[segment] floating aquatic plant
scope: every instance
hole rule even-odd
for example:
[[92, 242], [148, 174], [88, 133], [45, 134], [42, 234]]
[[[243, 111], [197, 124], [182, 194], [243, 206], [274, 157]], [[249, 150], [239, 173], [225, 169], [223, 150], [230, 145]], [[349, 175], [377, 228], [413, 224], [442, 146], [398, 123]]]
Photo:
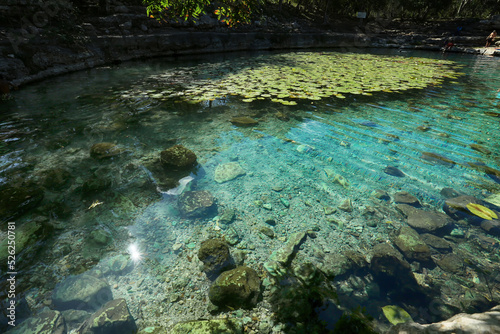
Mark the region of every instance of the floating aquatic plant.
[[413, 321], [411, 317], [405, 310], [400, 307], [393, 305], [387, 305], [383, 307], [382, 308], [383, 312], [388, 321], [392, 324], [395, 325], [402, 323]]
[[477, 204], [473, 203], [469, 203], [468, 205], [467, 203], [467, 208], [470, 212], [479, 217], [484, 219], [489, 220], [497, 219], [498, 217], [496, 213], [484, 206]]
[[286, 105], [295, 105], [300, 100], [317, 100], [327, 97], [345, 98], [345, 94], [356, 94], [371, 95], [375, 92], [398, 92], [410, 89], [421, 89], [431, 85], [439, 85], [446, 78], [456, 79], [460, 74], [455, 71], [455, 62], [423, 58], [332, 52], [296, 52], [287, 54], [266, 55], [250, 58], [238, 58], [218, 63], [198, 65], [194, 67], [182, 68], [149, 77], [140, 87], [123, 93], [122, 97], [128, 97], [147, 94], [151, 98], [163, 100], [174, 99], [192, 102], [210, 101], [232, 95], [240, 96], [243, 102], [251, 102], [265, 99]]

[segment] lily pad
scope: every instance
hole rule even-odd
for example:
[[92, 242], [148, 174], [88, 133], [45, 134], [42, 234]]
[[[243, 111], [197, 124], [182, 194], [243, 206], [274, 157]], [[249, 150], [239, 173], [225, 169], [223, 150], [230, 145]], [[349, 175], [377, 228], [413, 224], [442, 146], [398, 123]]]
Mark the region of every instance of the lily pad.
[[394, 325], [396, 325], [400, 323], [404, 323], [409, 322], [414, 320], [411, 317], [405, 310], [400, 307], [393, 305], [388, 305], [383, 307], [382, 308], [383, 312], [385, 316], [390, 323]]
[[472, 213], [477, 216], [487, 220], [491, 220], [496, 219], [498, 218], [497, 214], [488, 208], [478, 204], [473, 203], [469, 203], [468, 205], [467, 203], [467, 209]]

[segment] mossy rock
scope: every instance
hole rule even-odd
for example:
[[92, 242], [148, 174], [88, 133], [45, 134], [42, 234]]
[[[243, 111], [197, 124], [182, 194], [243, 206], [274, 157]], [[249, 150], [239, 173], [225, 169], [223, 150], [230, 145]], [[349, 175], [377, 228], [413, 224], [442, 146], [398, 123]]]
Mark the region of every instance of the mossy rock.
[[233, 267], [233, 262], [230, 256], [229, 247], [226, 242], [219, 239], [209, 239], [202, 242], [200, 248], [198, 252], [198, 256], [199, 260], [203, 262], [204, 266], [203, 270], [207, 273], [207, 276], [212, 277], [216, 277], [221, 271]]
[[93, 145], [90, 150], [90, 156], [95, 159], [103, 159], [113, 157], [118, 155], [124, 152], [124, 149], [121, 148], [115, 144], [107, 142], [102, 142], [104, 143], [98, 143]]
[[210, 287], [209, 292], [209, 296], [210, 300], [213, 304], [222, 308], [229, 307], [234, 309], [245, 308], [251, 308], [255, 306], [260, 293], [260, 287], [261, 281], [256, 271], [251, 268], [245, 266], [241, 266], [231, 270], [223, 272], [214, 282]]
[[189, 169], [193, 167], [197, 164], [197, 158], [195, 153], [181, 145], [176, 145], [165, 150], [160, 153], [160, 160], [162, 164], [166, 167], [177, 169]]
[[233, 117], [230, 121], [232, 124], [241, 127], [250, 127], [258, 125], [259, 122], [256, 120], [252, 118], [244, 116], [239, 116], [241, 117]]
[[86, 322], [81, 333], [86, 334], [100, 334], [104, 333], [109, 334], [135, 334], [137, 331], [136, 323], [131, 315], [126, 302], [123, 298], [109, 301], [93, 314]]
[[[43, 231], [43, 227], [41, 223], [32, 220], [20, 226], [16, 226], [15, 232], [16, 250], [16, 254], [18, 254], [28, 246], [33, 243], [38, 242]], [[4, 238], [0, 243], [0, 261], [5, 261], [8, 256], [8, 238]]]

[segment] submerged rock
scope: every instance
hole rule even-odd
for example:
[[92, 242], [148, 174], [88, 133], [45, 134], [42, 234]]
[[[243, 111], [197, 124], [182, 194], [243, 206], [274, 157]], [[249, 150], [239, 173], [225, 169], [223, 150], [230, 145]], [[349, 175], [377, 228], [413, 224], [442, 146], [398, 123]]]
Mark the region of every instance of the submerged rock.
[[446, 198], [452, 198], [460, 196], [460, 193], [455, 190], [451, 188], [443, 188], [440, 192], [441, 195]]
[[43, 175], [42, 185], [46, 188], [50, 190], [59, 190], [63, 188], [68, 182], [71, 178], [71, 174], [66, 169], [62, 168], [55, 168], [45, 171]]
[[93, 314], [84, 324], [80, 329], [79, 333], [86, 334], [99, 334], [103, 333], [116, 334], [135, 334], [137, 331], [137, 326], [129, 310], [125, 299], [121, 298], [119, 299], [109, 301]]
[[203, 270], [209, 278], [214, 278], [218, 276], [221, 271], [229, 269], [234, 266], [232, 261], [227, 243], [219, 239], [209, 239], [202, 242], [198, 252], [198, 259], [203, 262]]
[[123, 149], [119, 147], [115, 144], [107, 142], [102, 142], [104, 143], [98, 143], [93, 145], [90, 149], [90, 156], [93, 158], [97, 159], [101, 159], [113, 157], [118, 155], [124, 152], [124, 149]]
[[16, 218], [39, 205], [44, 197], [44, 193], [41, 188], [34, 184], [26, 184], [28, 185], [14, 186], [5, 186], [0, 188], [0, 222], [5, 222]]
[[[43, 227], [41, 223], [35, 220], [31, 220], [21, 225], [20, 224], [16, 226], [15, 235], [16, 236], [15, 241], [15, 254], [18, 254], [29, 246], [34, 245], [42, 239], [41, 236], [43, 232]], [[0, 245], [0, 260], [5, 262], [9, 255], [8, 250], [8, 240], [10, 240], [6, 237], [1, 240]]]
[[87, 274], [83, 274], [81, 275], [68, 277], [56, 286], [52, 295], [52, 300], [54, 305], [58, 310], [77, 309], [94, 311], [98, 309], [107, 302], [112, 299], [112, 294], [109, 285], [103, 280]]
[[439, 260], [436, 261], [437, 265], [443, 270], [454, 274], [458, 274], [463, 273], [464, 265], [464, 263], [462, 259], [457, 255], [453, 253], [449, 253]]
[[220, 333], [229, 334], [243, 334], [243, 326], [240, 320], [234, 319], [213, 319], [209, 320], [200, 320], [190, 321], [178, 323], [172, 328], [171, 334], [184, 334], [188, 333], [193, 334], [216, 334]]
[[221, 307], [230, 307], [234, 309], [243, 308], [251, 308], [255, 306], [260, 293], [260, 286], [261, 282], [256, 271], [246, 266], [241, 266], [234, 269], [222, 273], [214, 282], [210, 287], [209, 292], [210, 301], [215, 305]]
[[402, 204], [405, 204], [410, 205], [416, 207], [421, 207], [421, 205], [419, 201], [416, 197], [405, 191], [402, 191], [397, 193], [393, 196], [394, 198], [394, 202]]
[[258, 121], [252, 118], [244, 116], [239, 116], [241, 117], [235, 117], [231, 118], [230, 122], [234, 125], [241, 127], [249, 127], [254, 126], [258, 124]]
[[480, 225], [483, 230], [492, 235], [499, 236], [500, 236], [500, 220], [483, 220]]
[[346, 199], [338, 208], [343, 211], [347, 212], [351, 212], [353, 211], [353, 207], [352, 202], [350, 199]]
[[202, 190], [200, 191], [187, 191], [180, 195], [178, 199], [178, 204], [181, 214], [187, 217], [197, 217], [205, 215], [215, 207], [215, 199], [210, 192]]
[[443, 252], [448, 252], [452, 250], [450, 243], [444, 239], [440, 237], [434, 235], [432, 234], [426, 233], [421, 235], [422, 240], [429, 246], [438, 251], [442, 253]]
[[488, 155], [492, 153], [490, 150], [478, 144], [471, 144], [470, 147], [475, 150], [486, 155]]
[[441, 155], [430, 152], [422, 152], [421, 159], [425, 160], [434, 164], [440, 164], [451, 168], [452, 167], [456, 164], [455, 162]]
[[6, 333], [17, 334], [30, 334], [34, 333], [41, 334], [67, 334], [67, 327], [64, 319], [61, 312], [51, 310], [47, 310], [27, 319]]
[[446, 214], [440, 212], [434, 211], [427, 211], [416, 209], [409, 212], [407, 223], [413, 228], [422, 233], [435, 233], [440, 232], [451, 226], [453, 222]]
[[384, 169], [384, 173], [385, 173], [392, 176], [399, 177], [404, 177], [406, 176], [402, 171], [397, 168], [392, 166], [389, 166]]
[[447, 199], [443, 207], [443, 211], [455, 220], [466, 219], [477, 222], [479, 223], [482, 219], [475, 215], [468, 209], [467, 205], [472, 204], [477, 204], [491, 209], [499, 215], [500, 213], [495, 211], [496, 207], [490, 203], [481, 200], [471, 196], [464, 195], [453, 198]]
[[176, 145], [165, 150], [160, 153], [160, 161], [164, 167], [172, 168], [182, 170], [187, 170], [193, 168], [197, 163], [197, 158], [194, 152], [188, 149], [181, 145]]
[[400, 249], [407, 259], [411, 260], [415, 260], [421, 262], [428, 262], [431, 260], [431, 256], [430, 249], [424, 241], [422, 240], [417, 232], [408, 226], [403, 226], [400, 231], [399, 234], [394, 241], [395, 245]]
[[231, 162], [229, 163], [221, 164], [216, 167], [215, 171], [214, 178], [216, 182], [221, 183], [229, 181], [246, 174], [245, 170], [240, 166], [238, 162]]

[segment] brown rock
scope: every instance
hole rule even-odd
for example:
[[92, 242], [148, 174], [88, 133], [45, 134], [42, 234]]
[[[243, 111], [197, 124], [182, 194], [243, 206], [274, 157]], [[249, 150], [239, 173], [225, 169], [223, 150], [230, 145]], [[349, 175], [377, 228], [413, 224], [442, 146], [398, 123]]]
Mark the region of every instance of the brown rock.
[[483, 220], [481, 223], [481, 228], [487, 232], [488, 233], [492, 235], [500, 236], [500, 220]]
[[439, 237], [432, 234], [431, 234], [426, 233], [421, 235], [422, 240], [429, 246], [436, 250], [440, 252], [448, 252], [452, 250], [450, 243], [448, 242], [444, 239]]
[[407, 204], [416, 207], [420, 207], [421, 205], [418, 199], [412, 195], [405, 191], [404, 191], [396, 193], [393, 197], [395, 202], [401, 204]]
[[90, 156], [93, 158], [98, 159], [102, 159], [112, 157], [121, 154], [124, 150], [120, 148], [115, 144], [106, 142], [102, 142], [104, 143], [98, 143], [93, 145], [90, 150]]
[[492, 153], [490, 150], [480, 145], [476, 144], [471, 144], [470, 147], [475, 150], [486, 155], [488, 155]]
[[437, 261], [436, 261], [439, 267], [445, 271], [456, 274], [462, 273], [464, 268], [464, 264], [462, 259], [457, 255], [453, 253], [450, 253], [446, 255], [441, 259]]
[[415, 229], [419, 232], [434, 233], [444, 229], [452, 224], [452, 220], [445, 214], [440, 212], [430, 211], [426, 211], [417, 209], [409, 213], [408, 219], [407, 221], [408, 225]]
[[252, 118], [244, 116], [239, 116], [241, 117], [233, 117], [230, 121], [232, 124], [241, 127], [249, 127], [254, 126], [258, 124], [258, 121]]
[[455, 162], [447, 158], [437, 154], [430, 152], [422, 152], [421, 159], [423, 159], [434, 164], [440, 164], [451, 168], [452, 167], [456, 164]]
[[400, 249], [407, 259], [411, 260], [415, 260], [421, 262], [427, 262], [431, 260], [431, 256], [430, 249], [424, 241], [422, 240], [417, 232], [408, 226], [405, 226], [401, 228], [399, 235], [396, 238], [394, 242], [396, 246]]

